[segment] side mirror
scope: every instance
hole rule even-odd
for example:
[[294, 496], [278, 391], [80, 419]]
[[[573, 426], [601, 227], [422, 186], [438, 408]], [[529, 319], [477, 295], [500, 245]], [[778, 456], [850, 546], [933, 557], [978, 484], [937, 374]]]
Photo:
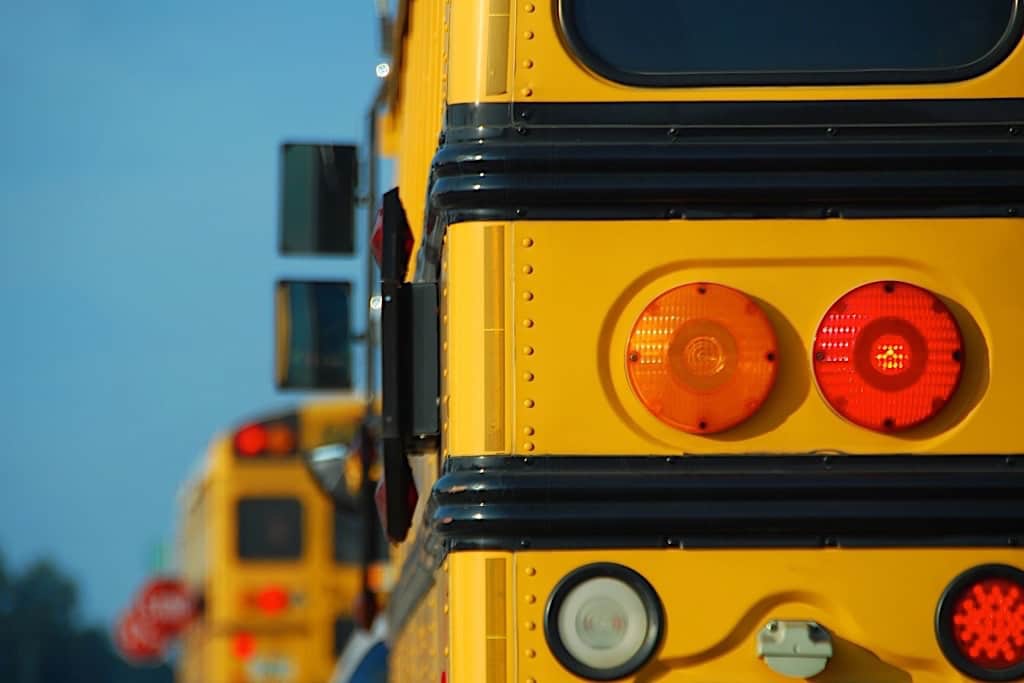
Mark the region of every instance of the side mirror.
[[329, 497], [337, 508], [352, 512], [357, 511], [360, 491], [362, 486], [362, 465], [358, 451], [354, 452], [345, 444], [331, 444], [316, 448], [304, 455], [309, 470], [321, 491]]
[[352, 388], [350, 309], [351, 284], [343, 281], [279, 281], [276, 286], [275, 299], [276, 335], [276, 378], [278, 387], [284, 389], [319, 389], [340, 390]]
[[350, 255], [354, 254], [356, 190], [358, 178], [357, 148], [353, 146], [302, 144], [283, 144], [281, 148], [280, 253], [288, 255]]

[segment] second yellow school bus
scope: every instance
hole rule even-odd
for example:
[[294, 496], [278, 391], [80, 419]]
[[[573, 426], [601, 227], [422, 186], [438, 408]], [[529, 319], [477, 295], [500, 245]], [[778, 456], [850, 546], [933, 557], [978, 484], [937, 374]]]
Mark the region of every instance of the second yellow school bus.
[[[182, 490], [179, 557], [183, 577], [200, 601], [200, 616], [184, 635], [177, 675], [178, 683], [322, 683], [328, 679], [338, 656], [354, 627], [352, 610], [361, 587], [362, 520], [355, 514], [337, 511], [316, 485], [302, 460], [302, 451], [330, 443], [348, 444], [366, 409], [360, 398], [306, 404], [300, 408], [251, 421], [213, 439], [200, 473]], [[373, 575], [379, 579], [387, 554], [386, 543], [376, 543], [377, 563]]]

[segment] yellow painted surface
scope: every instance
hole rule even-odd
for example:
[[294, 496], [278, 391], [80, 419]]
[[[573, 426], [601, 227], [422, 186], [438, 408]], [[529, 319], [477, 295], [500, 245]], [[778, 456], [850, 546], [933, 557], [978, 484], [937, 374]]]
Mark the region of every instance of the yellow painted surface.
[[762, 101], [781, 100], [987, 98], [1016, 97], [1024, 96], [1024, 43], [1018, 45], [1012, 54], [993, 70], [972, 79], [953, 83], [846, 86], [704, 87], [634, 87], [611, 82], [590, 71], [568, 50], [559, 26], [557, 0], [512, 0], [510, 13], [511, 27], [510, 57], [512, 85], [506, 93], [488, 94], [485, 66], [493, 32], [488, 31], [488, 3], [477, 0], [451, 0], [453, 36], [449, 74], [449, 103], [465, 103], [494, 101], [545, 102], [705, 101], [710, 100]]
[[771, 620], [816, 620], [832, 634], [835, 654], [816, 682], [941, 683], [967, 680], [945, 661], [934, 636], [934, 615], [943, 590], [962, 571], [985, 562], [1024, 566], [1024, 551], [1018, 549], [766, 550], [673, 550], [523, 552], [514, 554], [515, 572], [518, 679], [534, 678], [538, 683], [582, 680], [568, 673], [548, 650], [542, 625], [545, 605], [556, 583], [573, 569], [595, 562], [614, 562], [629, 567], [646, 578], [660, 598], [666, 615], [663, 640], [652, 661], [627, 681], [659, 682], [792, 681], [769, 670], [756, 656], [756, 633]]
[[[482, 351], [489, 311], [499, 304], [486, 296], [490, 282], [503, 282], [506, 330], [505, 404], [511, 454], [558, 454], [798, 453], [816, 451], [859, 453], [1012, 453], [1024, 449], [1024, 436], [1006, 427], [1016, 419], [1024, 357], [1016, 351], [1024, 346], [1024, 304], [1016, 293], [1024, 283], [1017, 264], [1024, 261], [1024, 218], [990, 219], [625, 221], [522, 222], [506, 225], [504, 274], [484, 271], [483, 242], [489, 223], [451, 225], [447, 243], [447, 444], [452, 456], [492, 453], [485, 420], [487, 362]], [[817, 391], [811, 364], [812, 339], [823, 315], [838, 298], [858, 285], [881, 280], [907, 281], [938, 293], [952, 309], [964, 334], [965, 365], [961, 384], [950, 404], [933, 420], [906, 432], [883, 434], [855, 426], [834, 413]], [[639, 401], [628, 381], [625, 348], [634, 322], [648, 303], [671, 287], [692, 282], [714, 282], [739, 289], [757, 300], [772, 322], [779, 344], [777, 382], [763, 407], [747, 422], [717, 435], [689, 435], [657, 420]]]
[[[264, 660], [287, 661], [292, 675], [279, 683], [324, 683], [334, 666], [334, 619], [350, 613], [362, 578], [357, 567], [336, 564], [333, 558], [333, 507], [317, 487], [298, 456], [243, 460], [234, 457], [229, 435], [220, 435], [212, 441], [203, 470], [183, 494], [179, 538], [182, 575], [191, 588], [205, 597], [205, 616], [185, 633], [177, 680], [181, 683], [243, 683], [246, 668]], [[301, 501], [303, 512], [303, 555], [296, 561], [241, 560], [237, 555], [237, 504], [240, 499], [254, 497], [293, 497]], [[356, 421], [362, 416], [364, 404], [358, 397], [306, 405], [300, 409], [301, 444], [308, 448], [329, 441], [350, 438]], [[282, 613], [267, 615], [246, 600], [247, 595], [268, 587], [280, 587], [293, 596], [293, 604]], [[251, 657], [243, 661], [233, 653], [234, 638], [240, 633], [252, 634], [256, 647]]]

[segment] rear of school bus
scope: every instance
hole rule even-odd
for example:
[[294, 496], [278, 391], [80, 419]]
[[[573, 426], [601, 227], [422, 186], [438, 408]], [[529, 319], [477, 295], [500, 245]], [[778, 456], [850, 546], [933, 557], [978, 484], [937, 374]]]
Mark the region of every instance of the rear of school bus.
[[188, 490], [182, 537], [182, 557], [187, 581], [203, 601], [202, 617], [185, 633], [178, 680], [184, 683], [321, 683], [329, 678], [336, 658], [352, 631], [352, 611], [360, 579], [358, 569], [344, 549], [359, 545], [351, 527], [320, 492], [302, 460], [301, 450], [323, 444], [322, 439], [348, 441], [363, 411], [360, 401], [313, 404], [243, 424], [212, 441], [203, 473]]
[[[1022, 9], [1015, 0], [680, 2], [594, 0], [409, 2], [392, 114], [400, 139], [398, 184], [421, 250], [415, 278], [437, 281], [440, 300], [442, 465], [429, 504], [430, 456], [410, 458], [422, 499], [400, 591], [417, 593], [392, 619], [394, 680], [473, 681], [907, 681], [1016, 680], [1024, 677], [1024, 523], [1020, 386], [1024, 376], [1020, 262], [1024, 254], [1024, 47], [1020, 45]], [[429, 36], [442, 36], [441, 61], [418, 56]], [[417, 146], [433, 146], [440, 139], [429, 176]], [[406, 579], [414, 567], [435, 572], [433, 585]]]

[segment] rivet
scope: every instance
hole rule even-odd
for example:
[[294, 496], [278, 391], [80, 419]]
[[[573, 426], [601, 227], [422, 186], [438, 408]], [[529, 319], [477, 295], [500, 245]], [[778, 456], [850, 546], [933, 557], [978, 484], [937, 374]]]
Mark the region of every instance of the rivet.
[[529, 59], [525, 59], [524, 61], [523, 59], [522, 66], [527, 69], [533, 68], [534, 64], [533, 60]]
[[523, 354], [529, 356], [534, 354], [534, 348], [530, 346], [523, 346]]
[[443, 653], [445, 657], [449, 656], [449, 649], [446, 645], [443, 649]]
[[533, 451], [535, 447], [533, 443], [531, 442], [525, 442], [523, 445], [523, 449], [528, 452]]
[[443, 564], [443, 570], [444, 572], [448, 572], [449, 570], [449, 565], [447, 561]]
[[525, 625], [526, 630], [531, 631], [535, 630], [536, 628], [536, 623], [532, 621], [526, 621], [524, 625]]
[[525, 596], [525, 600], [527, 604], [534, 604], [536, 601], [536, 596], [532, 594], [528, 594]]
[[527, 408], [532, 408], [536, 405], [535, 404], [534, 400], [530, 399], [526, 399], [525, 401], [524, 399], [523, 405]]
[[533, 39], [535, 35], [533, 31], [525, 31], [523, 35], [525, 39], [529, 40]]
[[442, 349], [446, 351], [447, 351], [448, 347], [448, 343], [446, 341], [442, 343]]
[[522, 240], [522, 246], [527, 248], [533, 246], [534, 242], [532, 238], [527, 237]]
[[445, 315], [442, 315], [442, 321], [443, 323], [447, 323], [448, 322], [448, 318], [447, 314], [443, 314]]
[[525, 570], [526, 575], [529, 576], [534, 576], [536, 573], [536, 569], [532, 567], [527, 567]]
[[448, 423], [447, 421], [443, 423], [443, 430], [447, 431], [448, 429]]
[[529, 382], [534, 380], [534, 374], [530, 372], [525, 372], [523, 375], [524, 382], [525, 381]]
[[442, 371], [442, 377], [446, 377], [448, 376], [448, 372], [447, 368], [444, 368]]
[[532, 436], [535, 432], [535, 429], [531, 426], [526, 426], [523, 430], [524, 434], [528, 436]]
[[446, 602], [443, 606], [443, 612], [446, 614], [450, 613], [449, 612], [449, 606]]
[[533, 13], [535, 10], [535, 6], [531, 3], [526, 3], [524, 7], [525, 11], [528, 13]]
[[534, 294], [533, 293], [529, 291], [525, 291], [522, 296], [522, 297], [525, 301], [529, 301], [533, 300], [534, 296]]
[[536, 651], [532, 649], [525, 649], [525, 654], [527, 658], [534, 658], [536, 655]]
[[528, 97], [532, 96], [533, 92], [532, 88], [526, 87], [521, 89], [521, 93], [524, 97]]
[[446, 287], [442, 289], [442, 296], [446, 297], [448, 294], [448, 290]]
[[523, 274], [529, 274], [533, 273], [534, 268], [530, 265], [524, 265], [522, 269]]
[[534, 326], [534, 321], [531, 319], [524, 319], [523, 322], [524, 327], [531, 328]]
[[525, 683], [536, 683], [536, 679], [532, 678], [533, 677], [529, 677], [525, 679]]

